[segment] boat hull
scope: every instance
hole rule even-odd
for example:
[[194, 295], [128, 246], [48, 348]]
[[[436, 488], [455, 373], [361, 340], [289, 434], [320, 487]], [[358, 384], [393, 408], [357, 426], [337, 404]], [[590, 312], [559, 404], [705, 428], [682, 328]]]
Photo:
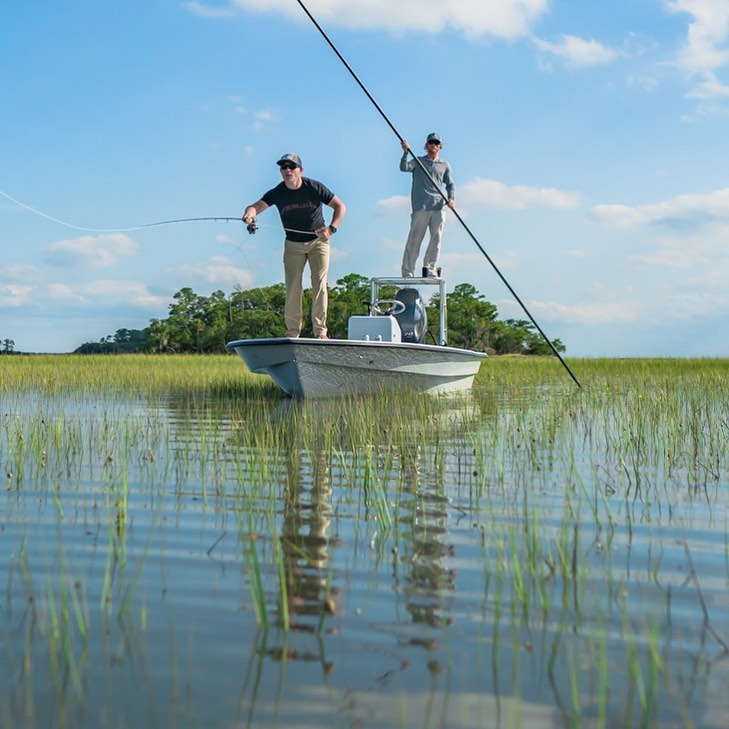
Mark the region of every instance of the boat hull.
[[482, 362], [487, 355], [473, 351], [434, 345], [375, 341], [327, 340], [300, 338], [270, 338], [266, 339], [239, 340], [228, 343], [227, 348], [240, 356], [252, 372], [269, 375], [291, 397], [323, 398], [354, 394], [372, 394], [383, 391], [404, 390], [432, 393], [456, 392], [470, 388]]

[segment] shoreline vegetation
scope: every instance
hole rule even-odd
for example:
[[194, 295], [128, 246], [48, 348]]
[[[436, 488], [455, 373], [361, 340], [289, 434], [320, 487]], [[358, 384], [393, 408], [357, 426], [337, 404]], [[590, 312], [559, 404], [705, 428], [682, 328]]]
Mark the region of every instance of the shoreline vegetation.
[[[73, 352], [79, 354], [139, 352], [184, 353], [223, 353], [227, 342], [239, 339], [280, 337], [286, 328], [284, 322], [285, 286], [280, 283], [272, 286], [243, 290], [239, 289], [227, 294], [219, 290], [202, 297], [187, 286], [175, 293], [166, 319], [152, 319], [144, 330], [118, 329], [115, 333], [81, 345]], [[550, 348], [530, 321], [519, 319], [499, 320], [497, 307], [491, 303], [470, 284], [459, 284], [447, 295], [448, 319], [448, 342], [451, 346], [494, 354], [550, 354]], [[348, 274], [329, 287], [328, 329], [330, 338], [346, 339], [350, 315], [366, 315], [371, 294], [369, 280], [357, 274]], [[426, 341], [440, 342], [437, 294], [432, 296], [426, 307], [429, 326]], [[313, 337], [310, 321], [311, 289], [304, 289], [302, 337]], [[381, 287], [380, 298], [393, 298], [396, 292], [395, 287]], [[565, 346], [558, 338], [551, 343], [558, 352], [565, 352]]]

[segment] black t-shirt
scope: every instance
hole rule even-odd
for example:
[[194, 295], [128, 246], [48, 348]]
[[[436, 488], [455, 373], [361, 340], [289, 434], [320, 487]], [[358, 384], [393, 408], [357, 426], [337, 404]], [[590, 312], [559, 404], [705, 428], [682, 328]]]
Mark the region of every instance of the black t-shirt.
[[264, 194], [262, 200], [269, 206], [275, 205], [278, 209], [282, 224], [286, 231], [287, 239], [298, 242], [307, 242], [316, 239], [314, 231], [325, 226], [322, 208], [322, 204], [329, 204], [335, 195], [325, 185], [313, 179], [301, 177], [302, 185], [294, 190], [288, 189], [283, 181], [278, 185]]

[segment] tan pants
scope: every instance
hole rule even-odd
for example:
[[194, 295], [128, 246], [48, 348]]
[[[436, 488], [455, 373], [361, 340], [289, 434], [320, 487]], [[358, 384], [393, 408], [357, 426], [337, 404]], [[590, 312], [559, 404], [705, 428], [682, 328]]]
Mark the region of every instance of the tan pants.
[[411, 276], [415, 273], [416, 263], [425, 234], [429, 230], [430, 237], [423, 261], [423, 266], [427, 268], [434, 274], [440, 254], [442, 234], [445, 222], [445, 209], [432, 211], [428, 210], [415, 211], [411, 215], [411, 225], [404, 252], [401, 269], [402, 276]]
[[311, 277], [312, 297], [312, 309], [311, 314], [314, 337], [327, 334], [327, 318], [328, 302], [327, 277], [330, 255], [330, 246], [327, 241], [315, 240], [309, 243], [294, 242], [287, 239], [285, 243], [283, 260], [284, 266], [286, 294], [285, 311], [286, 337], [299, 337], [302, 326], [302, 301], [303, 289], [302, 282], [304, 269], [308, 260]]

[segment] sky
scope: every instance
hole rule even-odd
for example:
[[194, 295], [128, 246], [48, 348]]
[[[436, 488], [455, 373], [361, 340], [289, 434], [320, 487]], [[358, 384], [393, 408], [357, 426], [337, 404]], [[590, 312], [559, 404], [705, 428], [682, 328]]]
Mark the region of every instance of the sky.
[[[142, 226], [189, 217], [235, 217], [281, 180], [275, 160], [288, 151], [301, 155], [305, 175], [323, 182], [347, 204], [347, 216], [333, 240], [330, 283], [346, 275], [398, 276], [409, 223], [410, 176], [399, 171], [400, 135], [420, 151], [428, 133], [439, 132], [456, 184], [456, 210], [547, 336], [563, 341], [568, 357], [729, 357], [729, 1], [717, 0], [307, 0], [306, 5], [396, 129], [392, 130], [295, 0], [37, 0], [0, 6], [0, 66], [3, 70], [0, 115], [0, 337], [22, 352], [67, 352], [123, 328], [140, 329], [167, 315], [174, 293], [187, 286], [202, 295], [282, 282], [283, 235], [275, 208], [261, 214], [255, 236], [236, 220]], [[466, 282], [498, 307], [500, 318], [528, 317], [455, 216], [448, 215], [440, 264], [449, 289]]]

